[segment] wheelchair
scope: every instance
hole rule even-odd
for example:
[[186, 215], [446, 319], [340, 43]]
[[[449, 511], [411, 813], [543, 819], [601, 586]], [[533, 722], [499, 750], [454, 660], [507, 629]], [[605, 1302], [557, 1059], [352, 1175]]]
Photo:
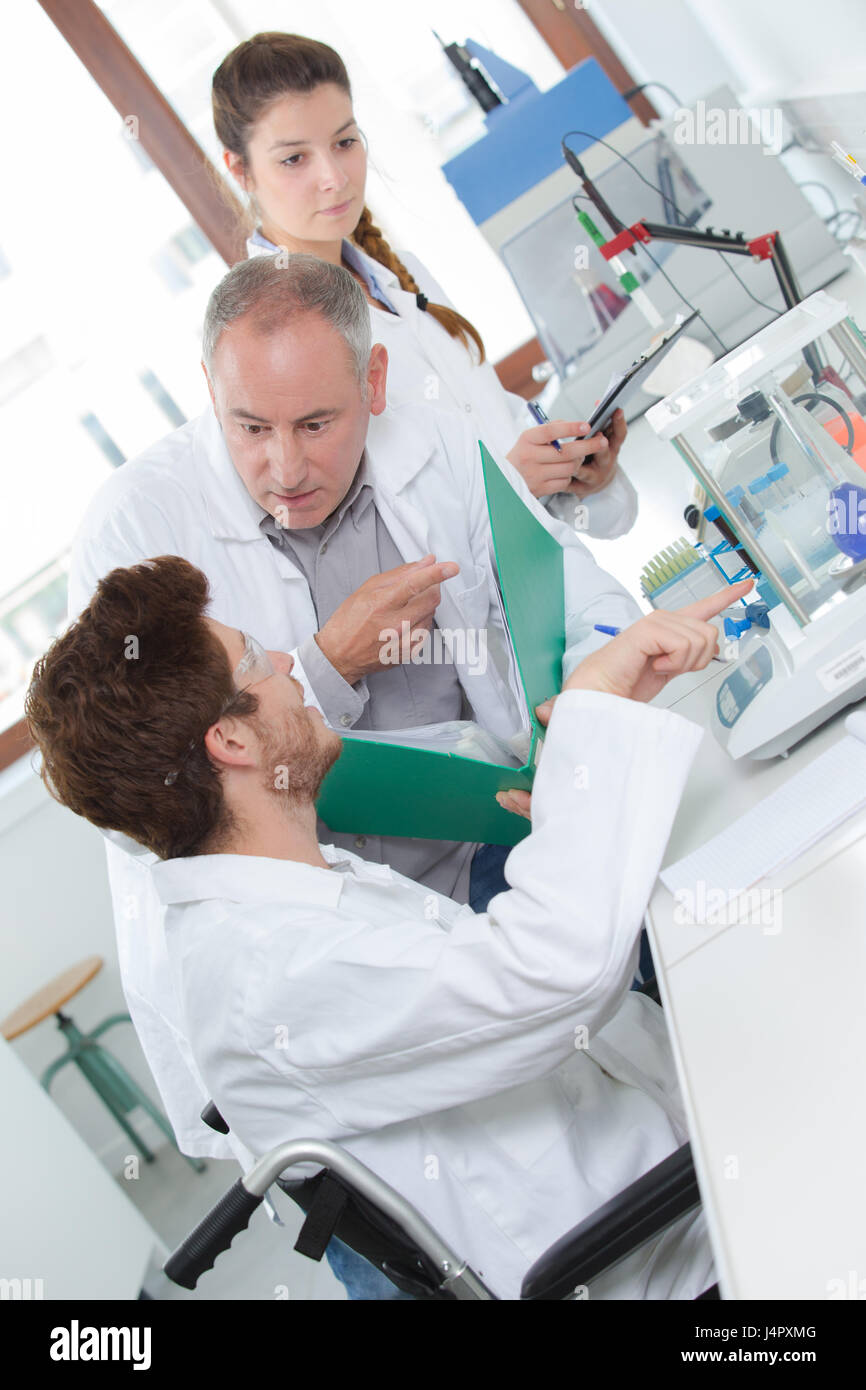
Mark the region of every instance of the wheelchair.
[[[279, 1145], [260, 1158], [248, 1174], [237, 1180], [163, 1265], [166, 1276], [181, 1287], [195, 1289], [198, 1279], [246, 1226], [274, 1182], [305, 1212], [305, 1219], [294, 1248], [312, 1260], [320, 1260], [333, 1234], [377, 1267], [400, 1289], [421, 1301], [494, 1300], [498, 1298], [409, 1202], [347, 1151], [328, 1141], [297, 1139]], [[689, 1144], [685, 1144], [561, 1237], [534, 1262], [522, 1280], [520, 1299], [533, 1301], [581, 1299], [591, 1282], [700, 1204], [700, 1196]], [[321, 1164], [321, 1170], [309, 1179], [286, 1181], [279, 1176], [286, 1168], [303, 1163]], [[211, 1128], [227, 1135], [229, 1128], [212, 1101], [200, 1116]], [[718, 1285], [712, 1285], [698, 1299], [719, 1299]]]

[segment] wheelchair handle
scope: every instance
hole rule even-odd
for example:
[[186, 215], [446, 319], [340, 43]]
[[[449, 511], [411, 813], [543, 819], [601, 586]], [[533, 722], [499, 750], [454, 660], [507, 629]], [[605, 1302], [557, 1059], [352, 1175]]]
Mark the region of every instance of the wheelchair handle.
[[410, 1203], [351, 1154], [326, 1140], [301, 1139], [286, 1142], [267, 1152], [244, 1177], [238, 1180], [164, 1265], [165, 1275], [183, 1287], [194, 1288], [198, 1276], [212, 1266], [217, 1256], [229, 1247], [234, 1236], [246, 1227], [253, 1210], [258, 1206], [270, 1186], [287, 1168], [310, 1163], [332, 1172], [397, 1224], [431, 1261], [438, 1272], [444, 1288], [462, 1300], [490, 1300], [494, 1297], [474, 1271], [459, 1257]]
[[180, 1286], [191, 1290], [195, 1288], [199, 1277], [212, 1267], [218, 1255], [229, 1248], [235, 1236], [247, 1227], [253, 1213], [263, 1200], [263, 1196], [250, 1193], [244, 1185], [243, 1179], [239, 1178], [163, 1265], [166, 1276]]

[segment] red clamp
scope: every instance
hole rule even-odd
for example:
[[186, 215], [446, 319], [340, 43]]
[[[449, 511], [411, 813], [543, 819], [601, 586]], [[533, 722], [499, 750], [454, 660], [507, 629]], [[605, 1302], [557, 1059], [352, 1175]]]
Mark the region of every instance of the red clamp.
[[771, 259], [774, 253], [774, 245], [778, 232], [774, 231], [755, 238], [747, 242], [747, 246], [752, 255], [758, 259]]
[[631, 228], [625, 229], [599, 248], [605, 259], [610, 260], [615, 256], [628, 249], [637, 241], [647, 243], [652, 239], [642, 223], [637, 222]]

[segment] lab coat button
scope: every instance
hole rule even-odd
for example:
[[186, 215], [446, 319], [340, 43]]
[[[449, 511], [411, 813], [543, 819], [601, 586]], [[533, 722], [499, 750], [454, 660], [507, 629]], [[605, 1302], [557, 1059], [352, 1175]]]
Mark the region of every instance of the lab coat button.
[[367, 837], [363, 835], [358, 835], [355, 839], [354, 843], [357, 848], [363, 848], [367, 843]]
[[340, 723], [343, 727], [347, 727], [352, 723], [350, 714], [343, 714], [340, 718]]
[[471, 413], [472, 409], [472, 405], [470, 403], [466, 403], [464, 408], [467, 413]]

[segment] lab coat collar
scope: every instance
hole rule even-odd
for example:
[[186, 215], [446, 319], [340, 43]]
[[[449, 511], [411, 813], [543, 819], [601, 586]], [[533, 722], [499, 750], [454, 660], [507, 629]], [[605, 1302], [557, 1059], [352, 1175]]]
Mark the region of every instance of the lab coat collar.
[[437, 446], [437, 438], [429, 428], [428, 407], [401, 406], [396, 408], [387, 407], [381, 415], [370, 419], [366, 444], [369, 475], [377, 495], [398, 493], [410, 483], [435, 454]]
[[160, 861], [151, 867], [152, 880], [160, 901], [166, 906], [221, 899], [239, 903], [264, 903], [283, 902], [289, 905], [304, 904], [336, 909], [347, 875], [387, 882], [392, 880], [390, 866], [370, 863], [351, 853], [331, 845], [319, 845], [323, 856], [334, 868], [328, 870], [309, 864], [256, 856], [227, 854], [203, 855]]
[[[390, 268], [368, 256], [359, 246], [345, 237], [342, 242], [342, 256], [350, 265], [362, 274], [371, 288], [374, 280], [382, 290], [386, 287], [400, 289], [399, 278]], [[246, 249], [248, 258], [274, 254], [282, 248], [265, 238], [259, 227], [246, 239]]]
[[194, 443], [195, 465], [210, 527], [214, 538], [249, 540], [261, 538], [260, 523], [266, 513], [250, 494], [231, 460], [220, 425], [212, 408], [207, 408], [196, 424]]
[[401, 289], [399, 279], [396, 273], [384, 264], [373, 259], [355, 243], [344, 240], [343, 245], [343, 254], [346, 259], [364, 274], [366, 278], [374, 278], [382, 289]]

